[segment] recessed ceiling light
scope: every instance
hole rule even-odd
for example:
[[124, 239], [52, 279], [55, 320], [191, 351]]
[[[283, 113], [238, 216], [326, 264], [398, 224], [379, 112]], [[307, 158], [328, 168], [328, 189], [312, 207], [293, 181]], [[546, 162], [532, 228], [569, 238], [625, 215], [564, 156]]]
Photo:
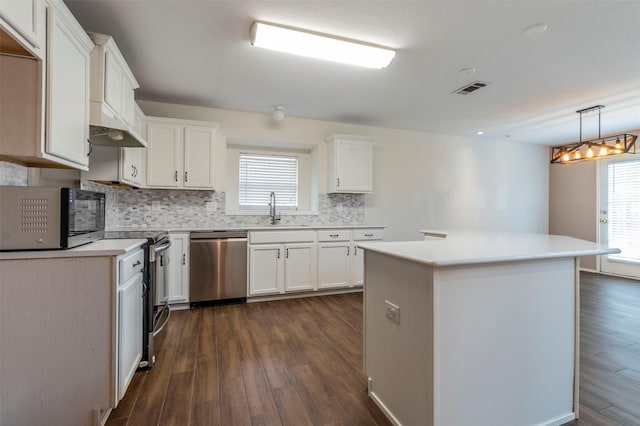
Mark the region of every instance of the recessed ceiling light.
[[345, 40], [334, 36], [315, 33], [307, 31], [258, 22], [254, 22], [251, 28], [251, 44], [255, 46], [303, 56], [372, 68], [384, 68], [390, 64], [396, 54], [395, 50], [388, 48], [376, 46], [361, 42]]
[[469, 67], [468, 68], [464, 68], [459, 70], [458, 73], [460, 75], [466, 76], [475, 73], [475, 68]]
[[482, 135], [486, 132], [483, 131], [476, 131], [476, 135]]
[[539, 35], [543, 33], [548, 29], [548, 25], [544, 23], [536, 23], [538, 24], [534, 24], [530, 25], [523, 29], [523, 34], [530, 37]]

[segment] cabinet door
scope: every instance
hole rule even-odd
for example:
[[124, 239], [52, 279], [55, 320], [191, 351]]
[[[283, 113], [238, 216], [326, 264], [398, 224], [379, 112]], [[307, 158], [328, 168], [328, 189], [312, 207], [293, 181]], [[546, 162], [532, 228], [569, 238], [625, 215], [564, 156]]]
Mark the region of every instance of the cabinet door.
[[123, 79], [124, 77], [120, 62], [118, 61], [113, 53], [107, 49], [105, 52], [105, 75], [104, 96], [104, 100], [111, 108], [116, 115], [121, 115], [122, 109]]
[[153, 187], [176, 188], [181, 186], [182, 178], [182, 137], [181, 126], [168, 123], [154, 123], [150, 122], [147, 126], [147, 142], [148, 144], [146, 153], [147, 159], [146, 186]]
[[40, 0], [2, 0], [0, 3], [0, 16], [6, 20], [16, 32], [26, 39], [33, 47], [42, 47], [41, 44], [44, 34], [42, 34], [44, 26], [44, 22], [38, 22], [41, 18], [40, 9], [44, 7]]
[[120, 162], [121, 172], [121, 181], [137, 187], [142, 187], [142, 177], [144, 172], [142, 162], [142, 154], [143, 148], [121, 148], [121, 158]]
[[350, 242], [346, 241], [344, 242], [327, 242], [318, 244], [318, 289], [330, 288], [349, 287], [350, 259]]
[[338, 192], [342, 191], [357, 192], [372, 192], [372, 171], [371, 167], [372, 153], [372, 147], [369, 143], [346, 141], [336, 141], [336, 170], [337, 178], [336, 187]]
[[121, 88], [122, 92], [121, 97], [122, 101], [121, 106], [121, 115], [124, 121], [131, 126], [135, 126], [135, 114], [134, 107], [135, 103], [134, 96], [134, 86], [132, 82], [124, 75], [123, 75]]
[[357, 242], [355, 242], [353, 246], [352, 267], [352, 279], [350, 284], [353, 286], [362, 286], [364, 283], [364, 251], [357, 246]]
[[317, 274], [316, 265], [316, 249], [315, 244], [305, 243], [285, 244], [285, 291], [316, 290], [316, 278]]
[[74, 33], [56, 13], [48, 9], [48, 24], [47, 97], [47, 119], [46, 152], [52, 155], [74, 163], [80, 169], [87, 170], [89, 161], [87, 154], [88, 150], [89, 112], [89, 53], [83, 46]]
[[168, 289], [169, 292], [168, 299], [170, 303], [189, 303], [189, 234], [170, 234], [171, 245], [169, 249], [170, 262], [169, 265], [170, 273]]
[[184, 168], [183, 185], [187, 188], [199, 188], [214, 189], [214, 184], [215, 135], [216, 129], [206, 127], [190, 126], [184, 127]]
[[122, 399], [129, 384], [138, 366], [142, 356], [142, 284], [143, 278], [142, 273], [138, 273], [126, 283], [119, 288], [118, 293], [118, 385], [118, 400]]
[[278, 245], [265, 244], [263, 245], [254, 245], [249, 247], [249, 263], [250, 267], [249, 274], [249, 295], [275, 294], [284, 292], [284, 246]]

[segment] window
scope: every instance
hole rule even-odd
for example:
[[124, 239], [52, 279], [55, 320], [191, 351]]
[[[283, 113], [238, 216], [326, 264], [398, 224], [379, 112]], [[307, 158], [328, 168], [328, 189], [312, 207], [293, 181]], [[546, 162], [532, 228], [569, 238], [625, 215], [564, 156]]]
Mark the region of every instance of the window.
[[239, 160], [238, 205], [241, 210], [263, 210], [268, 207], [270, 199], [270, 193], [275, 191], [278, 209], [287, 209], [294, 210], [298, 209], [298, 157], [289, 155], [274, 155], [247, 153], [240, 153]]
[[629, 161], [625, 162], [608, 164], [608, 220], [607, 227], [609, 247], [620, 247], [622, 253], [608, 256], [611, 258], [639, 262], [640, 258], [640, 161]]

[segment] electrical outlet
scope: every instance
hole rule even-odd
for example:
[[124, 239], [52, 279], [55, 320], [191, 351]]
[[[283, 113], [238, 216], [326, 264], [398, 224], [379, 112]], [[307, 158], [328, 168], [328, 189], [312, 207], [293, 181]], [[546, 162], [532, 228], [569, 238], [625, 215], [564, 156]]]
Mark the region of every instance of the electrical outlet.
[[214, 212], [215, 210], [215, 203], [213, 202], [205, 202], [206, 210], [208, 212]]
[[395, 322], [399, 324], [400, 322], [400, 307], [392, 303], [385, 299], [386, 317]]

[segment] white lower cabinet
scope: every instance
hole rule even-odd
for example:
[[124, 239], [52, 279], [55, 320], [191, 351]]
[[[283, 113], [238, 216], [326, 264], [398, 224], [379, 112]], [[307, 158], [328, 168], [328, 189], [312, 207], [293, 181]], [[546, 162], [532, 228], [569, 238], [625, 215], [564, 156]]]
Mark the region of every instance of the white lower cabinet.
[[378, 241], [383, 239], [383, 228], [358, 228], [354, 229], [343, 228], [339, 229], [323, 229], [316, 231], [284, 231], [280, 230], [268, 231], [253, 231], [249, 233], [249, 296], [272, 295], [300, 291], [309, 291], [348, 288], [363, 285], [364, 265], [363, 258], [364, 252], [356, 245], [362, 241]]
[[340, 230], [326, 230], [318, 231], [318, 288], [322, 289], [346, 287], [350, 286], [351, 266], [351, 231], [342, 229]]
[[142, 349], [143, 283], [144, 252], [141, 248], [133, 252], [121, 256], [118, 261], [119, 266], [117, 298], [117, 336], [116, 403], [122, 399], [130, 383], [142, 357]]
[[315, 290], [317, 281], [316, 254], [316, 231], [262, 231], [262, 232], [249, 232], [249, 296], [276, 294], [289, 292]]
[[369, 229], [357, 229], [353, 230], [352, 238], [351, 275], [351, 286], [362, 286], [364, 283], [364, 250], [358, 248], [358, 243], [365, 241], [383, 241], [383, 230], [379, 228], [371, 228]]
[[169, 303], [189, 303], [189, 255], [190, 233], [170, 233], [170, 237], [171, 245], [169, 249], [169, 260], [168, 299]]

